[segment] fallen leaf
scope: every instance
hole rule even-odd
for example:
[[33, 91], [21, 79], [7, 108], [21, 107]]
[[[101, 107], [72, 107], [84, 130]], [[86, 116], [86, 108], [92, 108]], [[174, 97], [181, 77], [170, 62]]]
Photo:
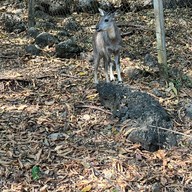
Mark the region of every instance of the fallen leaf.
[[87, 72], [82, 72], [84, 71], [77, 73], [81, 76], [83, 76], [87, 75]]
[[28, 107], [26, 106], [28, 105], [20, 105], [16, 108], [19, 110], [22, 110]]
[[40, 188], [40, 192], [47, 192], [47, 190], [48, 186], [46, 185], [44, 185], [44, 186]]
[[90, 120], [91, 116], [90, 118], [90, 115], [86, 114], [82, 116], [82, 120], [83, 119], [87, 121]]
[[45, 101], [45, 105], [49, 105], [47, 106], [53, 105], [55, 101], [53, 100], [49, 100], [51, 101]]
[[91, 190], [92, 186], [90, 185], [88, 185], [81, 190], [83, 192], [89, 192]]
[[164, 159], [166, 155], [165, 150], [159, 150], [155, 153], [156, 157], [157, 157], [162, 160]]

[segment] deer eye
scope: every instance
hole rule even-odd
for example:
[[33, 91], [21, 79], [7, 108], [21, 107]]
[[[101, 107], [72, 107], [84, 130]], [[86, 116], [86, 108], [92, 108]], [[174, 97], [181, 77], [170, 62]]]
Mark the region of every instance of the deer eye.
[[103, 20], [106, 22], [107, 22], [110, 20], [108, 19]]

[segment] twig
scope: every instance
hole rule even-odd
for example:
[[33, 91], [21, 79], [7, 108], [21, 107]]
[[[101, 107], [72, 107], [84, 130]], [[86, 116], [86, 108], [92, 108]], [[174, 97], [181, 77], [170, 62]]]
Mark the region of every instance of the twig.
[[32, 81], [29, 79], [25, 79], [22, 77], [18, 77], [8, 78], [1, 76], [0, 77], [0, 81], [16, 81], [23, 82], [21, 81], [29, 83]]
[[0, 55], [0, 58], [7, 59], [17, 59], [19, 57], [13, 56], [7, 55], [9, 56], [4, 55]]
[[74, 107], [81, 108], [89, 108], [98, 110], [106, 113], [112, 115], [112, 113], [99, 107], [90, 105], [78, 105]]
[[152, 125], [148, 125], [151, 127], [158, 128], [159, 129], [168, 131], [181, 135], [192, 138], [192, 136], [191, 135], [187, 135], [183, 133], [176, 131], [165, 128], [161, 127], [154, 126]]
[[[50, 78], [54, 78], [58, 75], [44, 75], [42, 76], [36, 77], [36, 79], [41, 79]], [[78, 79], [78, 77], [66, 74], [60, 74], [60, 76], [61, 76], [69, 78]]]
[[121, 34], [121, 37], [129, 36], [134, 34], [135, 32], [136, 31], [132, 31], [130, 32], [126, 32]]
[[118, 27], [133, 27], [139, 29], [137, 30], [142, 30], [155, 31], [145, 26], [141, 25], [127, 24], [120, 23], [119, 22]]

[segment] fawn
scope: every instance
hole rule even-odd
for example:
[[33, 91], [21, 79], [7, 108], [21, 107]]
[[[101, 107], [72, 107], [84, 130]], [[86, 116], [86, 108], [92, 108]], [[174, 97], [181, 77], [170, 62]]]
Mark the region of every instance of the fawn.
[[98, 83], [97, 73], [98, 71], [98, 67], [101, 59], [103, 59], [104, 63], [104, 69], [106, 80], [106, 82], [109, 82], [108, 71], [108, 66], [110, 69], [110, 79], [112, 82], [115, 78], [113, 74], [113, 62], [111, 58], [112, 54], [114, 55], [114, 60], [115, 62], [118, 79], [119, 82], [122, 82], [120, 67], [120, 50], [122, 41], [121, 36], [120, 30], [117, 26], [114, 19], [115, 13], [107, 12], [101, 9], [99, 9], [100, 14], [101, 18], [99, 22], [96, 26], [96, 31], [93, 37], [93, 47], [94, 67], [94, 81], [97, 85]]

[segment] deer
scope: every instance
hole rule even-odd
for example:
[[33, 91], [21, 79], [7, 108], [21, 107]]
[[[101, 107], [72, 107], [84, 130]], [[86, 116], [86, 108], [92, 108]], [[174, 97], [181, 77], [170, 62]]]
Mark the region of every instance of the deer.
[[[122, 82], [120, 66], [120, 52], [122, 41], [120, 29], [118, 28], [116, 23], [115, 20], [115, 13], [110, 12], [106, 12], [103, 10], [99, 8], [98, 10], [99, 10], [101, 18], [99, 22], [96, 26], [96, 30], [93, 36], [93, 48], [94, 68], [94, 80], [95, 84], [98, 84], [98, 76], [97, 78], [98, 71], [98, 67], [100, 63], [101, 59], [103, 59], [104, 65], [104, 70], [106, 81], [107, 83], [116, 79], [115, 78], [113, 72], [113, 63], [115, 62], [118, 80], [120, 82]], [[108, 68], [111, 68], [109, 69], [110, 75], [110, 81], [109, 80], [108, 72]], [[112, 60], [112, 55], [114, 55], [114, 60]]]

